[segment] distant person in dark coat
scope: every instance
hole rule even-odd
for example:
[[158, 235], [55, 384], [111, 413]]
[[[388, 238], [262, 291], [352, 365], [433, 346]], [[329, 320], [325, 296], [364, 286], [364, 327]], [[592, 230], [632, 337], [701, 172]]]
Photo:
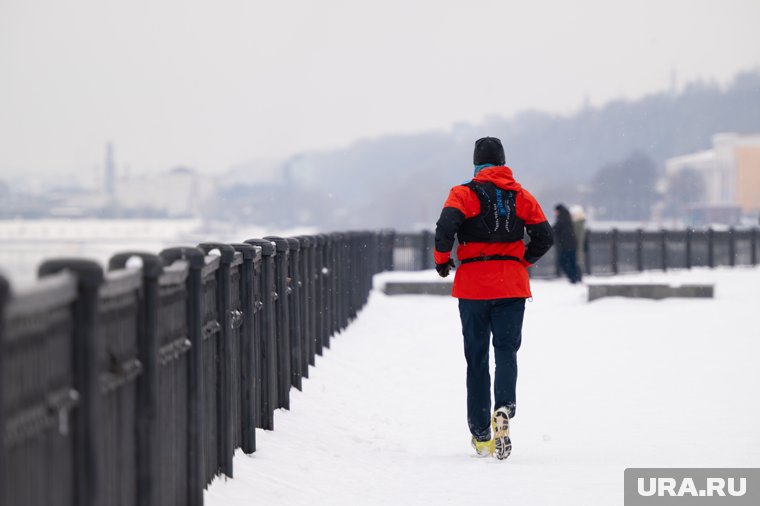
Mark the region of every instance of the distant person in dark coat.
[[558, 263], [561, 271], [567, 276], [571, 283], [576, 283], [581, 281], [582, 275], [577, 263], [577, 256], [578, 242], [574, 230], [572, 218], [567, 207], [559, 203], [555, 208], [556, 216], [556, 220], [553, 226], [554, 238], [554, 242], [558, 257]]
[[585, 254], [587, 249], [586, 230], [586, 215], [581, 205], [573, 205], [569, 209], [573, 223], [573, 227], [577, 243], [577, 264], [582, 275], [584, 271], [585, 259]]

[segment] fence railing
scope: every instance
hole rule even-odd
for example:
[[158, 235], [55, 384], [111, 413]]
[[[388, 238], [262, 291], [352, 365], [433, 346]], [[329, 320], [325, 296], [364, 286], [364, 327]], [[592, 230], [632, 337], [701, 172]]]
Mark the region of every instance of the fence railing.
[[[216, 475], [233, 476], [232, 456], [237, 447], [250, 454], [256, 450], [256, 428], [274, 430], [274, 410], [289, 407], [290, 388], [298, 388], [334, 334], [344, 329], [368, 300], [373, 274], [386, 270], [418, 270], [432, 268], [433, 232], [399, 233], [388, 231], [335, 233], [290, 238], [270, 237], [237, 244], [203, 243], [195, 247], [170, 248], [159, 253], [125, 252], [112, 256], [106, 272], [95, 262], [75, 259], [49, 260], [39, 268], [39, 282], [17, 294], [0, 278], [0, 504], [18, 506], [56, 505], [97, 506], [197, 506], [203, 504], [203, 490]], [[586, 273], [612, 274], [654, 269], [758, 265], [759, 230], [707, 230], [699, 231], [587, 231], [584, 266]], [[557, 273], [553, 248], [530, 272], [534, 277], [555, 277]], [[141, 267], [132, 267], [133, 259], [140, 259]]]
[[[614, 229], [605, 231], [588, 230], [581, 254], [581, 267], [586, 274], [610, 275], [648, 270], [687, 269], [693, 267], [744, 266], [758, 265], [758, 250], [760, 246], [760, 229], [753, 229], [696, 230], [626, 231]], [[421, 270], [433, 268], [434, 233], [428, 231], [412, 233], [396, 233], [393, 263], [394, 270]], [[556, 255], [556, 248], [552, 248], [530, 271], [532, 278], [550, 278], [559, 276]]]
[[218, 475], [233, 476], [233, 453], [238, 447], [248, 454], [256, 451], [256, 428], [273, 430], [275, 408], [288, 408], [290, 387], [301, 388], [301, 381], [336, 332], [343, 331], [368, 299], [373, 274], [392, 268], [394, 232], [347, 232], [288, 238], [270, 237], [237, 244], [202, 243], [196, 247], [171, 248], [155, 254], [128, 251], [111, 257], [107, 272], [94, 262], [75, 259], [50, 260], [41, 265], [37, 284], [16, 294], [0, 279], [0, 504], [18, 506], [57, 505], [95, 506], [197, 506], [203, 504], [203, 489]]

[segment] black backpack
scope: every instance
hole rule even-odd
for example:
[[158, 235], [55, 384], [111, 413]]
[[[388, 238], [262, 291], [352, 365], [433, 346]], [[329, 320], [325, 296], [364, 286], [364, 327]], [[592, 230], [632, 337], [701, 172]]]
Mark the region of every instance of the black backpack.
[[522, 241], [524, 237], [524, 222], [517, 216], [515, 200], [516, 192], [500, 188], [490, 182], [482, 182], [471, 181], [463, 185], [471, 189], [477, 195], [480, 202], [481, 211], [479, 215], [466, 220], [460, 227], [457, 233], [457, 238], [460, 243], [475, 242], [493, 243], [498, 242], [511, 242]]

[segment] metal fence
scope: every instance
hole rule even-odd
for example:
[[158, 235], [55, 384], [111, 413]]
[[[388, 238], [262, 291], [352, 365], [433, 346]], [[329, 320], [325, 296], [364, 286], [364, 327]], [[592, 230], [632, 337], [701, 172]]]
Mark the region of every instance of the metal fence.
[[[232, 456], [237, 447], [250, 454], [256, 450], [256, 429], [274, 430], [274, 409], [289, 407], [291, 387], [299, 389], [317, 355], [330, 345], [331, 337], [348, 325], [368, 299], [373, 274], [386, 270], [419, 270], [432, 268], [433, 233], [341, 232], [288, 238], [252, 239], [239, 244], [202, 243], [196, 247], [171, 248], [156, 254], [128, 251], [111, 257], [106, 273], [97, 263], [76, 259], [48, 260], [39, 269], [40, 280], [29, 289], [15, 294], [3, 278], [0, 282], [0, 504], [18, 506], [58, 505], [95, 506], [197, 506], [203, 504], [203, 490], [216, 475], [233, 476]], [[653, 269], [758, 265], [759, 230], [707, 230], [673, 231], [587, 231], [584, 272], [609, 275]], [[533, 277], [557, 276], [553, 249], [530, 271]], [[141, 267], [131, 267], [131, 259], [140, 259]]]
[[[29, 289], [16, 294], [0, 279], [0, 504], [18, 506], [59, 505], [93, 506], [197, 506], [203, 504], [203, 490], [216, 475], [233, 476], [233, 453], [238, 447], [248, 454], [256, 451], [256, 428], [274, 430], [273, 410], [288, 407], [291, 386], [300, 389], [302, 379], [336, 333], [346, 328], [369, 297], [373, 274], [393, 267], [394, 232], [348, 232], [284, 238], [253, 239], [240, 244], [203, 243], [195, 247], [170, 248], [158, 254], [127, 252], [112, 256], [106, 272], [95, 262], [75, 259], [50, 260], [39, 268], [39, 281]], [[141, 267], [131, 267], [133, 258], [141, 259]]]
[[[625, 231], [614, 229], [606, 231], [586, 230], [586, 240], [583, 246], [584, 260], [581, 267], [586, 274], [610, 275], [648, 270], [686, 269], [693, 267], [746, 266], [758, 265], [758, 249], [760, 245], [760, 230], [756, 228], [748, 229], [732, 229], [719, 230], [708, 229], [700, 230]], [[433, 268], [434, 233], [428, 231], [413, 233], [396, 233], [392, 267], [396, 270], [421, 270]], [[560, 275], [556, 255], [556, 248], [552, 248], [537, 264], [529, 269], [532, 278], [552, 278]]]

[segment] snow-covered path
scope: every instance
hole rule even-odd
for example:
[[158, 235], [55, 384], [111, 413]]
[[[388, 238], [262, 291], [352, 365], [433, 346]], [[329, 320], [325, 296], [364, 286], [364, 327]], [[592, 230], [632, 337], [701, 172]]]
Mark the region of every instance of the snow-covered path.
[[559, 281], [533, 282], [534, 301], [528, 304], [521, 351], [519, 355], [518, 414], [512, 424], [513, 454], [506, 462], [472, 456], [465, 418], [464, 362], [456, 301], [446, 297], [402, 296], [388, 297], [375, 290], [367, 307], [345, 333], [336, 337], [301, 392], [292, 393], [291, 412], [277, 412], [275, 432], [258, 432], [258, 450], [253, 456], [236, 455], [234, 480], [217, 479], [206, 494], [207, 505], [372, 505], [479, 504], [484, 501], [523, 505], [622, 505], [623, 472], [626, 467], [760, 467], [760, 405], [756, 400], [760, 383], [760, 268], [644, 275], [655, 280], [717, 282], [717, 299], [655, 301], [608, 299], [585, 303], [585, 290]]

